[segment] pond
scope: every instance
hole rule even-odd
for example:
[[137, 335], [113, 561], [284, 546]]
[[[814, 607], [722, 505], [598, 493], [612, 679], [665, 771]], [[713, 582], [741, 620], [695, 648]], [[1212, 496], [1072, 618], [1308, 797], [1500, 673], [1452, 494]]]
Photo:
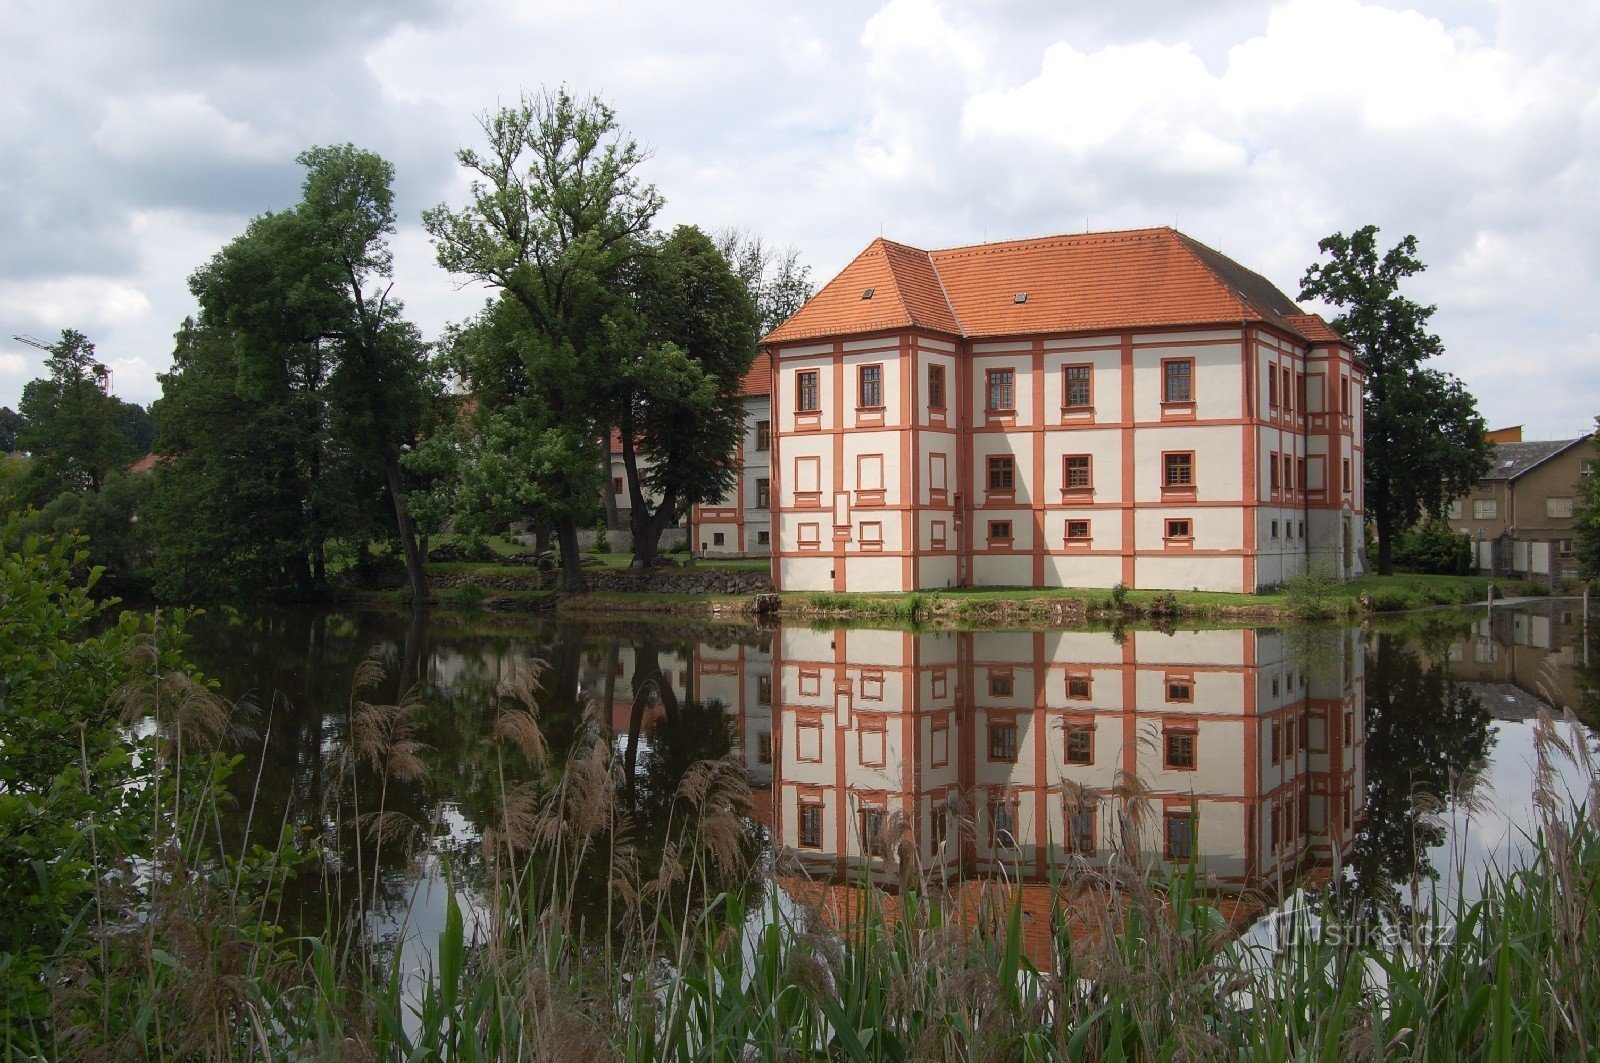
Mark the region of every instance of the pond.
[[[944, 632], [507, 618], [481, 613], [412, 617], [354, 611], [212, 611], [191, 622], [190, 658], [231, 697], [255, 702], [254, 739], [241, 745], [225, 840], [270, 842], [283, 825], [319, 840], [324, 857], [289, 885], [281, 921], [310, 931], [364, 911], [387, 942], [423, 950], [441, 926], [447, 888], [471, 911], [484, 897], [482, 838], [497, 816], [510, 765], [491, 736], [509, 684], [544, 661], [537, 701], [539, 731], [558, 765], [585, 726], [604, 731], [637, 836], [659, 835], [683, 776], [696, 761], [734, 756], [749, 786], [749, 839], [782, 859], [763, 861], [784, 891], [823, 891], [866, 876], [892, 889], [908, 844], [924, 872], [942, 881], [995, 878], [1043, 888], [1063, 860], [1094, 866], [1131, 851], [1149, 866], [1194, 863], [1215, 890], [1272, 904], [1299, 885], [1339, 873], [1371, 895], [1424, 904], [1414, 886], [1471, 884], [1486, 865], [1515, 863], [1534, 828], [1535, 730], [1541, 709], [1567, 709], [1593, 721], [1586, 619], [1580, 602], [1561, 600], [1475, 612], [1409, 616], [1397, 628], [1335, 627], [1147, 631]], [[417, 691], [398, 736], [421, 744], [389, 777], [341, 775], [355, 700], [396, 702], [401, 689]], [[375, 689], [354, 693], [357, 670], [370, 657], [385, 668]], [[1572, 766], [1556, 765], [1559, 786], [1577, 786]], [[369, 827], [381, 809], [384, 838]]]

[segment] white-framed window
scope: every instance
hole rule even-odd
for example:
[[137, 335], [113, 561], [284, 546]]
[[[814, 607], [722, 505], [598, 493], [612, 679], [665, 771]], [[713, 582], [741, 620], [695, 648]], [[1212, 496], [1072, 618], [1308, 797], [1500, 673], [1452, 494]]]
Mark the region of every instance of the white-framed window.
[[1473, 503], [1473, 515], [1476, 520], [1489, 520], [1496, 519], [1498, 515], [1498, 504], [1496, 499], [1475, 499]]
[[1550, 518], [1564, 519], [1573, 517], [1573, 499], [1569, 497], [1547, 497], [1546, 502], [1546, 516]]

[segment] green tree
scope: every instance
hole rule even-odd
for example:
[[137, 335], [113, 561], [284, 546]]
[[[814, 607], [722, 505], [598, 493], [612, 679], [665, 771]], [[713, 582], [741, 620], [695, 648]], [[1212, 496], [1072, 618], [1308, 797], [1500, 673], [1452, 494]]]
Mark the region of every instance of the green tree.
[[577, 99], [563, 89], [524, 99], [481, 119], [487, 150], [461, 149], [457, 159], [472, 175], [468, 204], [455, 211], [442, 204], [423, 214], [442, 267], [490, 286], [519, 311], [498, 321], [493, 334], [507, 343], [499, 354], [478, 359], [479, 370], [466, 378], [479, 404], [473, 423], [481, 437], [491, 435], [537, 461], [527, 466], [509, 466], [481, 445], [477, 450], [493, 474], [478, 477], [474, 494], [500, 514], [517, 508], [554, 529], [561, 553], [564, 586], [575, 590], [584, 584], [577, 532], [591, 517], [601, 484], [605, 406], [631, 330], [617, 320], [628, 312], [624, 279], [661, 204], [661, 196], [637, 174], [647, 154], [619, 127], [613, 111], [597, 98]]
[[[1589, 581], [1600, 580], [1600, 475], [1588, 475], [1581, 480], [1578, 490], [1578, 502], [1575, 513], [1575, 534], [1574, 549], [1578, 559], [1580, 576]], [[1590, 440], [1596, 451], [1600, 453], [1600, 431]], [[1600, 418], [1596, 429], [1600, 430]]]
[[23, 420], [20, 414], [8, 407], [0, 407], [0, 454], [8, 453], [18, 448], [18, 436], [23, 424]]
[[436, 392], [423, 342], [415, 328], [401, 317], [402, 305], [391, 298], [393, 269], [388, 237], [394, 233], [393, 166], [379, 156], [348, 145], [311, 148], [297, 159], [308, 171], [298, 212], [327, 271], [326, 280], [337, 299], [324, 326], [324, 337], [335, 345], [337, 362], [329, 380], [334, 433], [358, 461], [381, 466], [395, 520], [395, 529], [405, 557], [413, 603], [427, 600], [426, 571], [414, 523], [406, 505], [407, 491], [401, 467], [401, 451], [416, 440], [426, 404]]
[[147, 407], [112, 396], [110, 416], [114, 438], [114, 458], [117, 465], [122, 466], [132, 463], [152, 452], [156, 433], [154, 417]]
[[[756, 354], [760, 324], [754, 299], [713, 242], [696, 227], [680, 227], [641, 260], [635, 287], [640, 333], [630, 347], [635, 353], [617, 373], [614, 407], [630, 501], [630, 521], [636, 560], [645, 567], [655, 566], [661, 533], [682, 521], [692, 505], [715, 503], [736, 485], [737, 455], [744, 419], [740, 385]], [[641, 454], [650, 460], [641, 471]]]
[[1363, 412], [1365, 509], [1378, 537], [1378, 572], [1392, 574], [1395, 536], [1427, 512], [1442, 512], [1450, 500], [1463, 495], [1491, 468], [1493, 452], [1473, 396], [1451, 375], [1424, 367], [1423, 362], [1443, 352], [1442, 342], [1426, 328], [1436, 308], [1418, 304], [1400, 293], [1400, 282], [1426, 268], [1416, 255], [1416, 237], [1408, 235], [1381, 256], [1377, 248], [1377, 226], [1367, 225], [1348, 236], [1340, 232], [1319, 241], [1319, 249], [1329, 260], [1309, 267], [1301, 284], [1301, 298], [1316, 298], [1341, 309], [1332, 326], [1349, 340], [1368, 370]]
[[113, 427], [113, 400], [108, 393], [109, 369], [95, 358], [95, 346], [83, 334], [67, 328], [53, 347], [45, 365], [49, 374], [25, 385], [18, 411], [23, 422], [18, 432], [17, 445], [34, 457], [29, 471], [28, 498], [41, 503], [65, 491], [81, 492], [98, 489], [119, 455], [118, 436]]
[[[181, 334], [173, 371], [163, 377], [161, 451], [178, 459], [162, 483], [157, 507], [163, 514], [158, 586], [165, 594], [206, 595], [206, 572], [213, 573], [210, 593], [289, 587], [306, 596], [325, 587], [331, 541], [358, 552], [375, 535], [399, 539], [416, 601], [427, 598], [423, 561], [407, 506], [400, 456], [416, 437], [425, 409], [437, 393], [424, 344], [391, 295], [392, 167], [376, 155], [346, 145], [308, 150], [297, 160], [308, 169], [299, 204], [289, 210], [257, 218], [190, 280], [201, 307], [200, 321]], [[183, 514], [207, 514], [205, 526]]]

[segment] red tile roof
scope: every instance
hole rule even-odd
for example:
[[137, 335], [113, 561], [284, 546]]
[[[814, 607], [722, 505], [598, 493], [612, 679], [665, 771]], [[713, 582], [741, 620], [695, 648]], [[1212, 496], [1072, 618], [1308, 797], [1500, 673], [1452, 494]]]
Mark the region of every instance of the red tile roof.
[[764, 396], [770, 394], [771, 382], [771, 373], [770, 358], [766, 351], [758, 353], [755, 360], [741, 382], [740, 394], [744, 396]]
[[[1116, 232], [1064, 235], [953, 248], [926, 252], [878, 238], [795, 314], [764, 339], [770, 343], [910, 327], [975, 337], [1265, 321], [1315, 340], [1338, 337], [1320, 319], [1306, 313], [1262, 276], [1170, 227]], [[872, 299], [861, 298], [868, 288], [875, 290]]]

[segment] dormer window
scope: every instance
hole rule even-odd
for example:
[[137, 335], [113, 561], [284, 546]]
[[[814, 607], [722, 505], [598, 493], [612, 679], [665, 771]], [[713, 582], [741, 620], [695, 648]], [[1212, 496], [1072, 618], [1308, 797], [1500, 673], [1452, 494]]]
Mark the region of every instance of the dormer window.
[[1026, 303], [1028, 298], [1027, 292], [1017, 292], [1014, 296], [1014, 304], [1020, 305]]
[[875, 293], [875, 289], [869, 288], [863, 291], [861, 298], [863, 301], [872, 299]]

